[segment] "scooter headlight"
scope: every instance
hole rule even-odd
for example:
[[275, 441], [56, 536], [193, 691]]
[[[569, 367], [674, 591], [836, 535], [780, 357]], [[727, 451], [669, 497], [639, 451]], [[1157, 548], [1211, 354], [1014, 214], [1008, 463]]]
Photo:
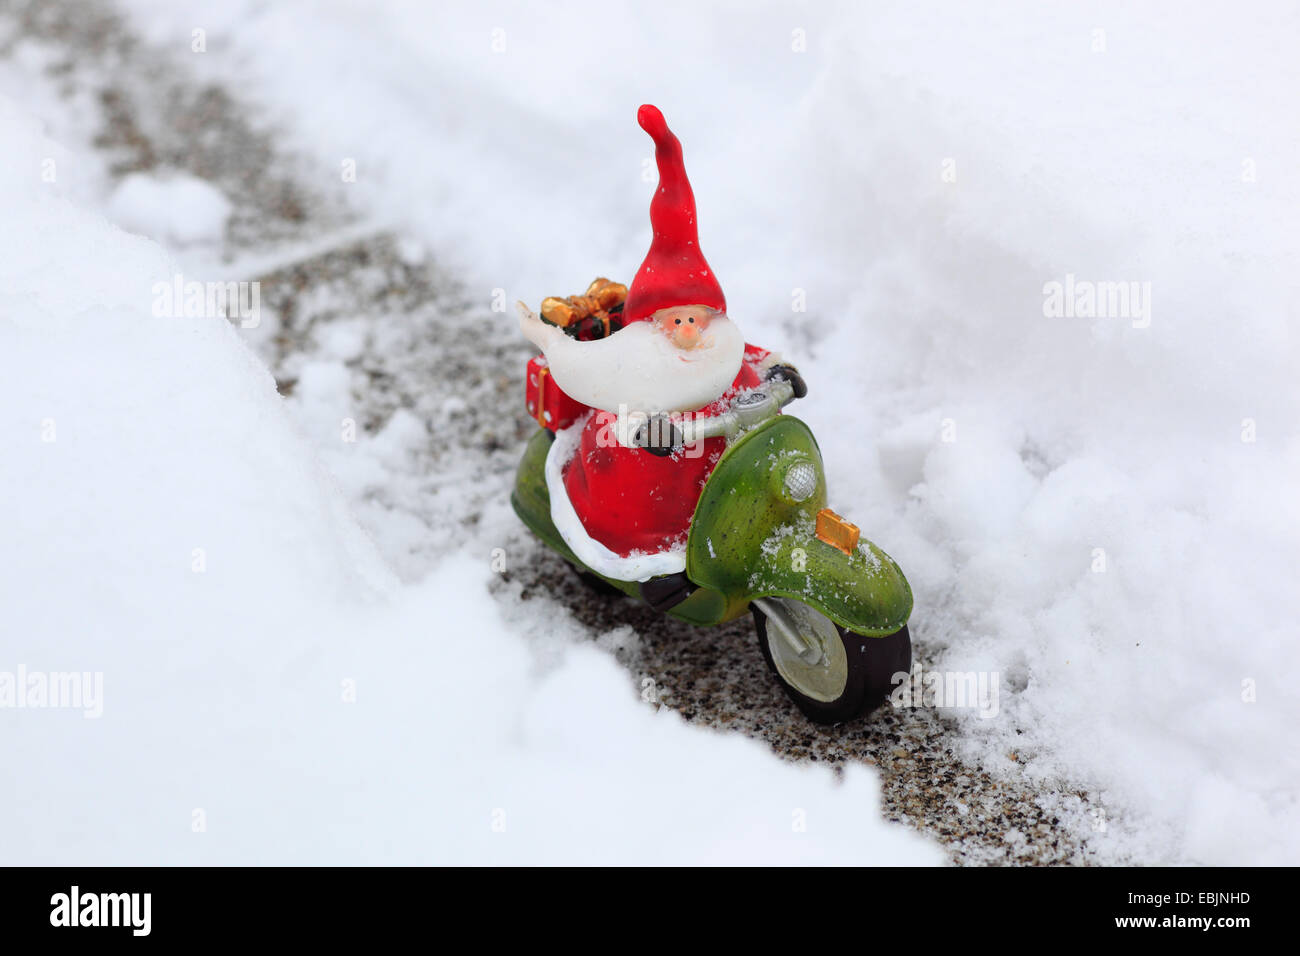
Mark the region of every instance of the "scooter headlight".
[[817, 473], [813, 463], [802, 461], [791, 465], [785, 472], [783, 483], [783, 490], [788, 497], [795, 502], [802, 502], [811, 496], [817, 488]]

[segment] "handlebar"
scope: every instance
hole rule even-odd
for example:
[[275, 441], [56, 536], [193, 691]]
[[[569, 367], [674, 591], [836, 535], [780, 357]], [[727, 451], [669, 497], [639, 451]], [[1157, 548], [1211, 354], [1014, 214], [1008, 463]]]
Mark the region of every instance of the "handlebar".
[[685, 420], [678, 425], [687, 444], [710, 437], [723, 437], [732, 438], [741, 431], [747, 430], [774, 416], [795, 398], [793, 386], [788, 382], [781, 380], [774, 380], [738, 395], [727, 411], [719, 415]]
[[[689, 418], [678, 421], [659, 422], [653, 430], [657, 435], [672, 436], [672, 446], [687, 445], [712, 437], [725, 437], [730, 439], [774, 416], [795, 398], [795, 387], [786, 380], [774, 379], [739, 394], [724, 413], [707, 417]], [[633, 447], [648, 447], [646, 440], [651, 430], [644, 423], [633, 431]], [[665, 445], [661, 454], [669, 454], [672, 449]]]

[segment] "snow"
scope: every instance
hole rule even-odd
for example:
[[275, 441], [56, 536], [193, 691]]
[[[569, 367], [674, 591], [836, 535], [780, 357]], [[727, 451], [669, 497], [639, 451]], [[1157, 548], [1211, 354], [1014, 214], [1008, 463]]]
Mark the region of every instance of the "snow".
[[195, 177], [180, 173], [160, 174], [132, 173], [123, 177], [108, 200], [107, 213], [121, 228], [168, 244], [181, 246], [219, 242], [231, 212], [230, 202], [215, 186]]
[[[454, 550], [420, 583], [402, 586], [356, 522], [311, 437], [313, 422], [288, 406], [235, 325], [216, 317], [156, 317], [149, 290], [175, 273], [175, 261], [155, 242], [127, 234], [36, 175], [53, 146], [11, 100], [0, 96], [0, 218], [0, 436], [7, 450], [0, 476], [0, 578], [4, 583], [0, 672], [100, 674], [100, 715], [88, 720], [79, 708], [3, 708], [0, 717], [6, 755], [0, 833], [6, 862], [43, 864], [872, 862], [937, 863], [940, 851], [905, 828], [883, 822], [873, 771], [853, 766], [838, 779], [828, 769], [783, 765], [758, 742], [689, 727], [674, 713], [640, 700], [626, 675], [603, 649], [564, 642], [554, 660], [542, 661], [529, 647], [565, 636], [564, 615], [491, 600], [489, 563], [482, 554]], [[344, 401], [336, 361], [304, 367], [302, 411]], [[399, 413], [373, 442], [386, 456], [398, 456], [423, 434], [423, 425]], [[354, 346], [339, 334], [331, 351], [345, 357]], [[602, 639], [612, 648], [632, 638], [619, 631]]]
[[[496, 288], [528, 302], [583, 286], [594, 274], [631, 277], [648, 243], [649, 141], [634, 123], [639, 103], [656, 102], [682, 140], [700, 211], [701, 243], [749, 340], [778, 348], [800, 366], [812, 392], [794, 411], [812, 423], [826, 460], [833, 505], [900, 562], [917, 592], [913, 637], [938, 651], [940, 667], [1011, 675], [999, 719], [965, 726], [971, 759], [1048, 784], [1089, 787], [1109, 810], [1112, 859], [1204, 863], [1300, 861], [1300, 757], [1288, 738], [1300, 714], [1288, 677], [1299, 666], [1297, 564], [1295, 331], [1299, 139], [1294, 121], [1296, 12], [1287, 4], [1102, 4], [1074, 7], [1015, 2], [995, 14], [955, 3], [854, 6], [656, 4], [653, 15], [617, 5], [575, 4], [560, 12], [504, 3], [463, 6], [226, 3], [132, 1], [136, 22], [158, 42], [181, 43], [194, 22], [223, 37], [269, 111], [286, 118], [325, 179], [344, 157], [358, 157], [357, 202], [384, 211], [477, 281], [485, 303]], [[1151, 283], [1146, 316], [1049, 317], [1044, 296], [1066, 280]], [[555, 69], [557, 51], [585, 50], [581, 69]], [[556, 220], [590, 227], [545, 229]]]

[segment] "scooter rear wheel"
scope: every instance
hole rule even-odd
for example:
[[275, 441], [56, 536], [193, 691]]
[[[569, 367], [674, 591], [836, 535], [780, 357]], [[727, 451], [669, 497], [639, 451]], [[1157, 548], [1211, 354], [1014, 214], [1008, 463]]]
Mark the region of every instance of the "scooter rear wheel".
[[[785, 598], [766, 598], [751, 604], [759, 645], [766, 662], [798, 709], [814, 722], [832, 724], [854, 719], [872, 710], [884, 700], [895, 686], [894, 674], [911, 672], [911, 643], [907, 626], [885, 637], [867, 637], [848, 631], [805, 603]], [[770, 620], [764, 609], [780, 616], [784, 629]]]

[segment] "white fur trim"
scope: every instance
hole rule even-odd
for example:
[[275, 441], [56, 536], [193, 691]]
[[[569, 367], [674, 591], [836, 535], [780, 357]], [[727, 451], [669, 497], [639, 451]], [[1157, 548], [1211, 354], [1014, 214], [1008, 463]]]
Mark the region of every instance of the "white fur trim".
[[551, 508], [552, 521], [567, 545], [587, 567], [606, 577], [622, 581], [644, 581], [655, 576], [685, 571], [685, 546], [681, 545], [657, 553], [620, 556], [588, 534], [577, 515], [563, 482], [563, 468], [580, 446], [582, 432], [589, 418], [588, 414], [565, 429], [557, 431], [546, 460], [545, 473]]

